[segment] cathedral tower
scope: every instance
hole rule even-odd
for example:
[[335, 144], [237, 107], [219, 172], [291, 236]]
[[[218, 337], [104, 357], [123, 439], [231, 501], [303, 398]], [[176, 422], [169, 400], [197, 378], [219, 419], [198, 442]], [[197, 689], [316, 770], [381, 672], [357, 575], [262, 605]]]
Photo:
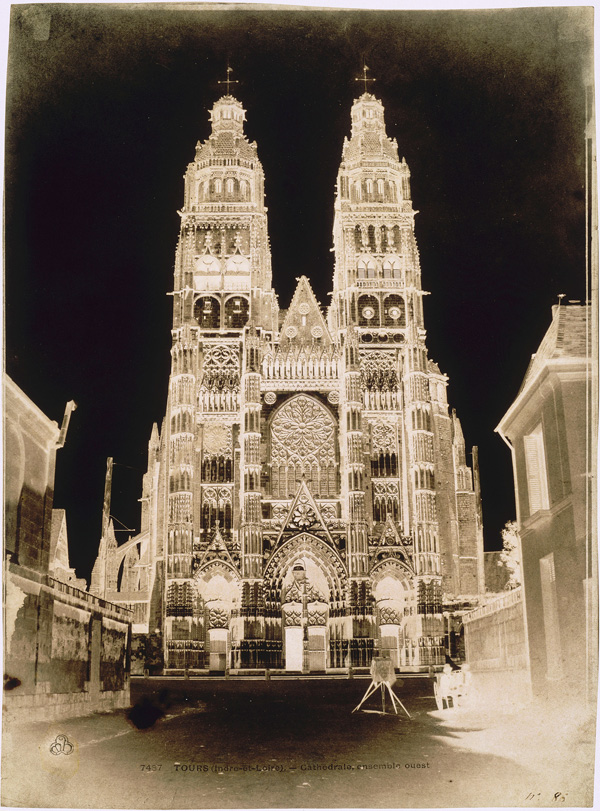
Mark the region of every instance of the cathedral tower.
[[463, 434], [456, 413], [449, 417], [446, 396], [447, 377], [428, 359], [423, 314], [423, 295], [419, 255], [414, 233], [415, 212], [411, 201], [410, 172], [405, 159], [399, 160], [397, 142], [386, 135], [383, 104], [367, 91], [353, 104], [351, 138], [344, 141], [336, 191], [334, 230], [335, 263], [333, 296], [329, 314], [329, 325], [341, 343], [349, 330], [357, 330], [364, 399], [365, 438], [368, 436], [370, 463], [367, 467], [369, 482], [364, 491], [371, 490], [370, 516], [376, 523], [389, 515], [415, 543], [413, 558], [419, 591], [436, 595], [436, 605], [443, 594], [476, 594], [479, 590], [477, 564], [481, 543], [473, 511], [475, 501], [470, 470], [466, 465]]
[[324, 672], [369, 665], [374, 654], [389, 655], [399, 669], [418, 671], [444, 662], [443, 600], [478, 593], [477, 564], [481, 554], [476, 505], [460, 422], [446, 402], [447, 378], [428, 357], [423, 319], [421, 278], [407, 163], [386, 133], [382, 103], [366, 91], [353, 105], [351, 138], [344, 141], [335, 202], [333, 298], [326, 318], [306, 277], [300, 277], [288, 310], [280, 312], [272, 285], [263, 171], [255, 147], [244, 135], [245, 110], [230, 94], [218, 99], [211, 113], [212, 131], [186, 170], [173, 287], [172, 363], [166, 416], [161, 429], [153, 427], [142, 497], [142, 531], [121, 546], [103, 544], [96, 587], [108, 598], [135, 608], [134, 630], [159, 641], [164, 669], [169, 672], [283, 669], [289, 672]]

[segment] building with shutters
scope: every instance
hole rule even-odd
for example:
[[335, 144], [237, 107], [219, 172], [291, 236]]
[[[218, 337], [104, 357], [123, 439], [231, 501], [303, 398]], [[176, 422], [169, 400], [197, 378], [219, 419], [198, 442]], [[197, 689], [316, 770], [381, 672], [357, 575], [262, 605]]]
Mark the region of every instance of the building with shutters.
[[373, 654], [390, 655], [398, 668], [416, 672], [445, 662], [444, 601], [454, 596], [471, 605], [483, 587], [483, 548], [480, 506], [458, 416], [447, 407], [447, 378], [427, 354], [423, 297], [408, 165], [386, 132], [382, 102], [366, 91], [351, 107], [351, 136], [344, 140], [335, 196], [333, 295], [327, 312], [318, 304], [307, 277], [300, 277], [288, 310], [280, 309], [272, 280], [263, 173], [256, 146], [244, 134], [245, 110], [231, 94], [218, 99], [210, 114], [212, 130], [186, 169], [173, 287], [172, 365], [165, 421], [152, 430], [143, 485], [141, 532], [118, 547], [111, 526], [102, 539], [91, 590], [134, 610], [134, 632], [160, 647], [165, 671], [282, 669], [292, 672], [317, 672], [369, 665]]
[[595, 438], [597, 412], [592, 389], [596, 372], [592, 362], [591, 306], [578, 304], [554, 306], [551, 323], [529, 366], [519, 393], [497, 429], [511, 448], [517, 512], [522, 551], [522, 576], [531, 686], [536, 695], [563, 698], [567, 693], [587, 694], [595, 699], [597, 678], [597, 524], [595, 518]]

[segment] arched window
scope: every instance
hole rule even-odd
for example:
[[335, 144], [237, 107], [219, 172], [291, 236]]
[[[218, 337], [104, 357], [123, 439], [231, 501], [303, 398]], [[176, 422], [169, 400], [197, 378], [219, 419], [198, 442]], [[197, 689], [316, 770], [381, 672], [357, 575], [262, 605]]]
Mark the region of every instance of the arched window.
[[242, 200], [247, 200], [248, 198], [248, 194], [249, 188], [248, 184], [246, 180], [241, 180], [240, 183], [240, 196]]
[[356, 181], [354, 184], [354, 192], [355, 200], [359, 202], [362, 198], [362, 189], [360, 181]]
[[384, 278], [401, 278], [401, 262], [399, 257], [390, 256], [386, 258], [383, 263], [383, 272]]
[[235, 190], [235, 182], [233, 178], [228, 178], [226, 181], [226, 191], [227, 195], [233, 195]]
[[405, 307], [404, 298], [396, 294], [387, 296], [384, 300], [384, 322], [385, 326], [402, 327], [406, 326]]
[[354, 229], [354, 233], [355, 251], [362, 251], [363, 249], [362, 232], [361, 227], [358, 223]]
[[194, 316], [200, 327], [207, 329], [218, 329], [220, 326], [220, 304], [218, 300], [210, 296], [205, 296], [197, 299], [194, 305]]
[[367, 195], [371, 196], [373, 193], [373, 188], [374, 188], [372, 179], [367, 179], [366, 182], [366, 189]]
[[228, 299], [225, 304], [224, 325], [227, 328], [240, 329], [244, 327], [248, 319], [249, 307], [248, 300], [241, 296], [235, 296]]
[[359, 326], [379, 326], [379, 300], [374, 296], [360, 296], [358, 302]]
[[222, 181], [219, 177], [214, 180], [214, 191], [217, 195], [222, 193]]
[[378, 179], [377, 182], [377, 192], [379, 196], [383, 198], [384, 194], [384, 183], [383, 179]]
[[365, 258], [359, 258], [357, 265], [357, 278], [363, 278], [361, 279], [369, 278], [371, 279], [376, 278], [377, 272], [377, 267], [376, 263], [373, 259]]

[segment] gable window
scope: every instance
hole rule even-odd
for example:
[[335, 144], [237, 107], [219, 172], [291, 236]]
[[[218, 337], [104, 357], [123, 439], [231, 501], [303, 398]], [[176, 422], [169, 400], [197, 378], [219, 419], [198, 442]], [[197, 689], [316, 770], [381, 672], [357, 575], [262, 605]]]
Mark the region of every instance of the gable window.
[[548, 485], [542, 424], [540, 423], [531, 434], [524, 436], [524, 446], [529, 505], [529, 515], [533, 515], [540, 510], [549, 509]]

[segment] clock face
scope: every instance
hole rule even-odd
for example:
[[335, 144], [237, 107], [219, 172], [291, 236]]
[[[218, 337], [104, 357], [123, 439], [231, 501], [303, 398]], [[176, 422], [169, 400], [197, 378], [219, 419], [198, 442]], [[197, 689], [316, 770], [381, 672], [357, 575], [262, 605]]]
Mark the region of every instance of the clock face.
[[195, 271], [201, 273], [220, 273], [221, 265], [219, 260], [215, 257], [208, 254], [198, 257], [196, 260], [195, 267]]
[[250, 263], [248, 259], [240, 255], [236, 255], [231, 257], [227, 261], [226, 268], [227, 272], [246, 273], [250, 271]]

